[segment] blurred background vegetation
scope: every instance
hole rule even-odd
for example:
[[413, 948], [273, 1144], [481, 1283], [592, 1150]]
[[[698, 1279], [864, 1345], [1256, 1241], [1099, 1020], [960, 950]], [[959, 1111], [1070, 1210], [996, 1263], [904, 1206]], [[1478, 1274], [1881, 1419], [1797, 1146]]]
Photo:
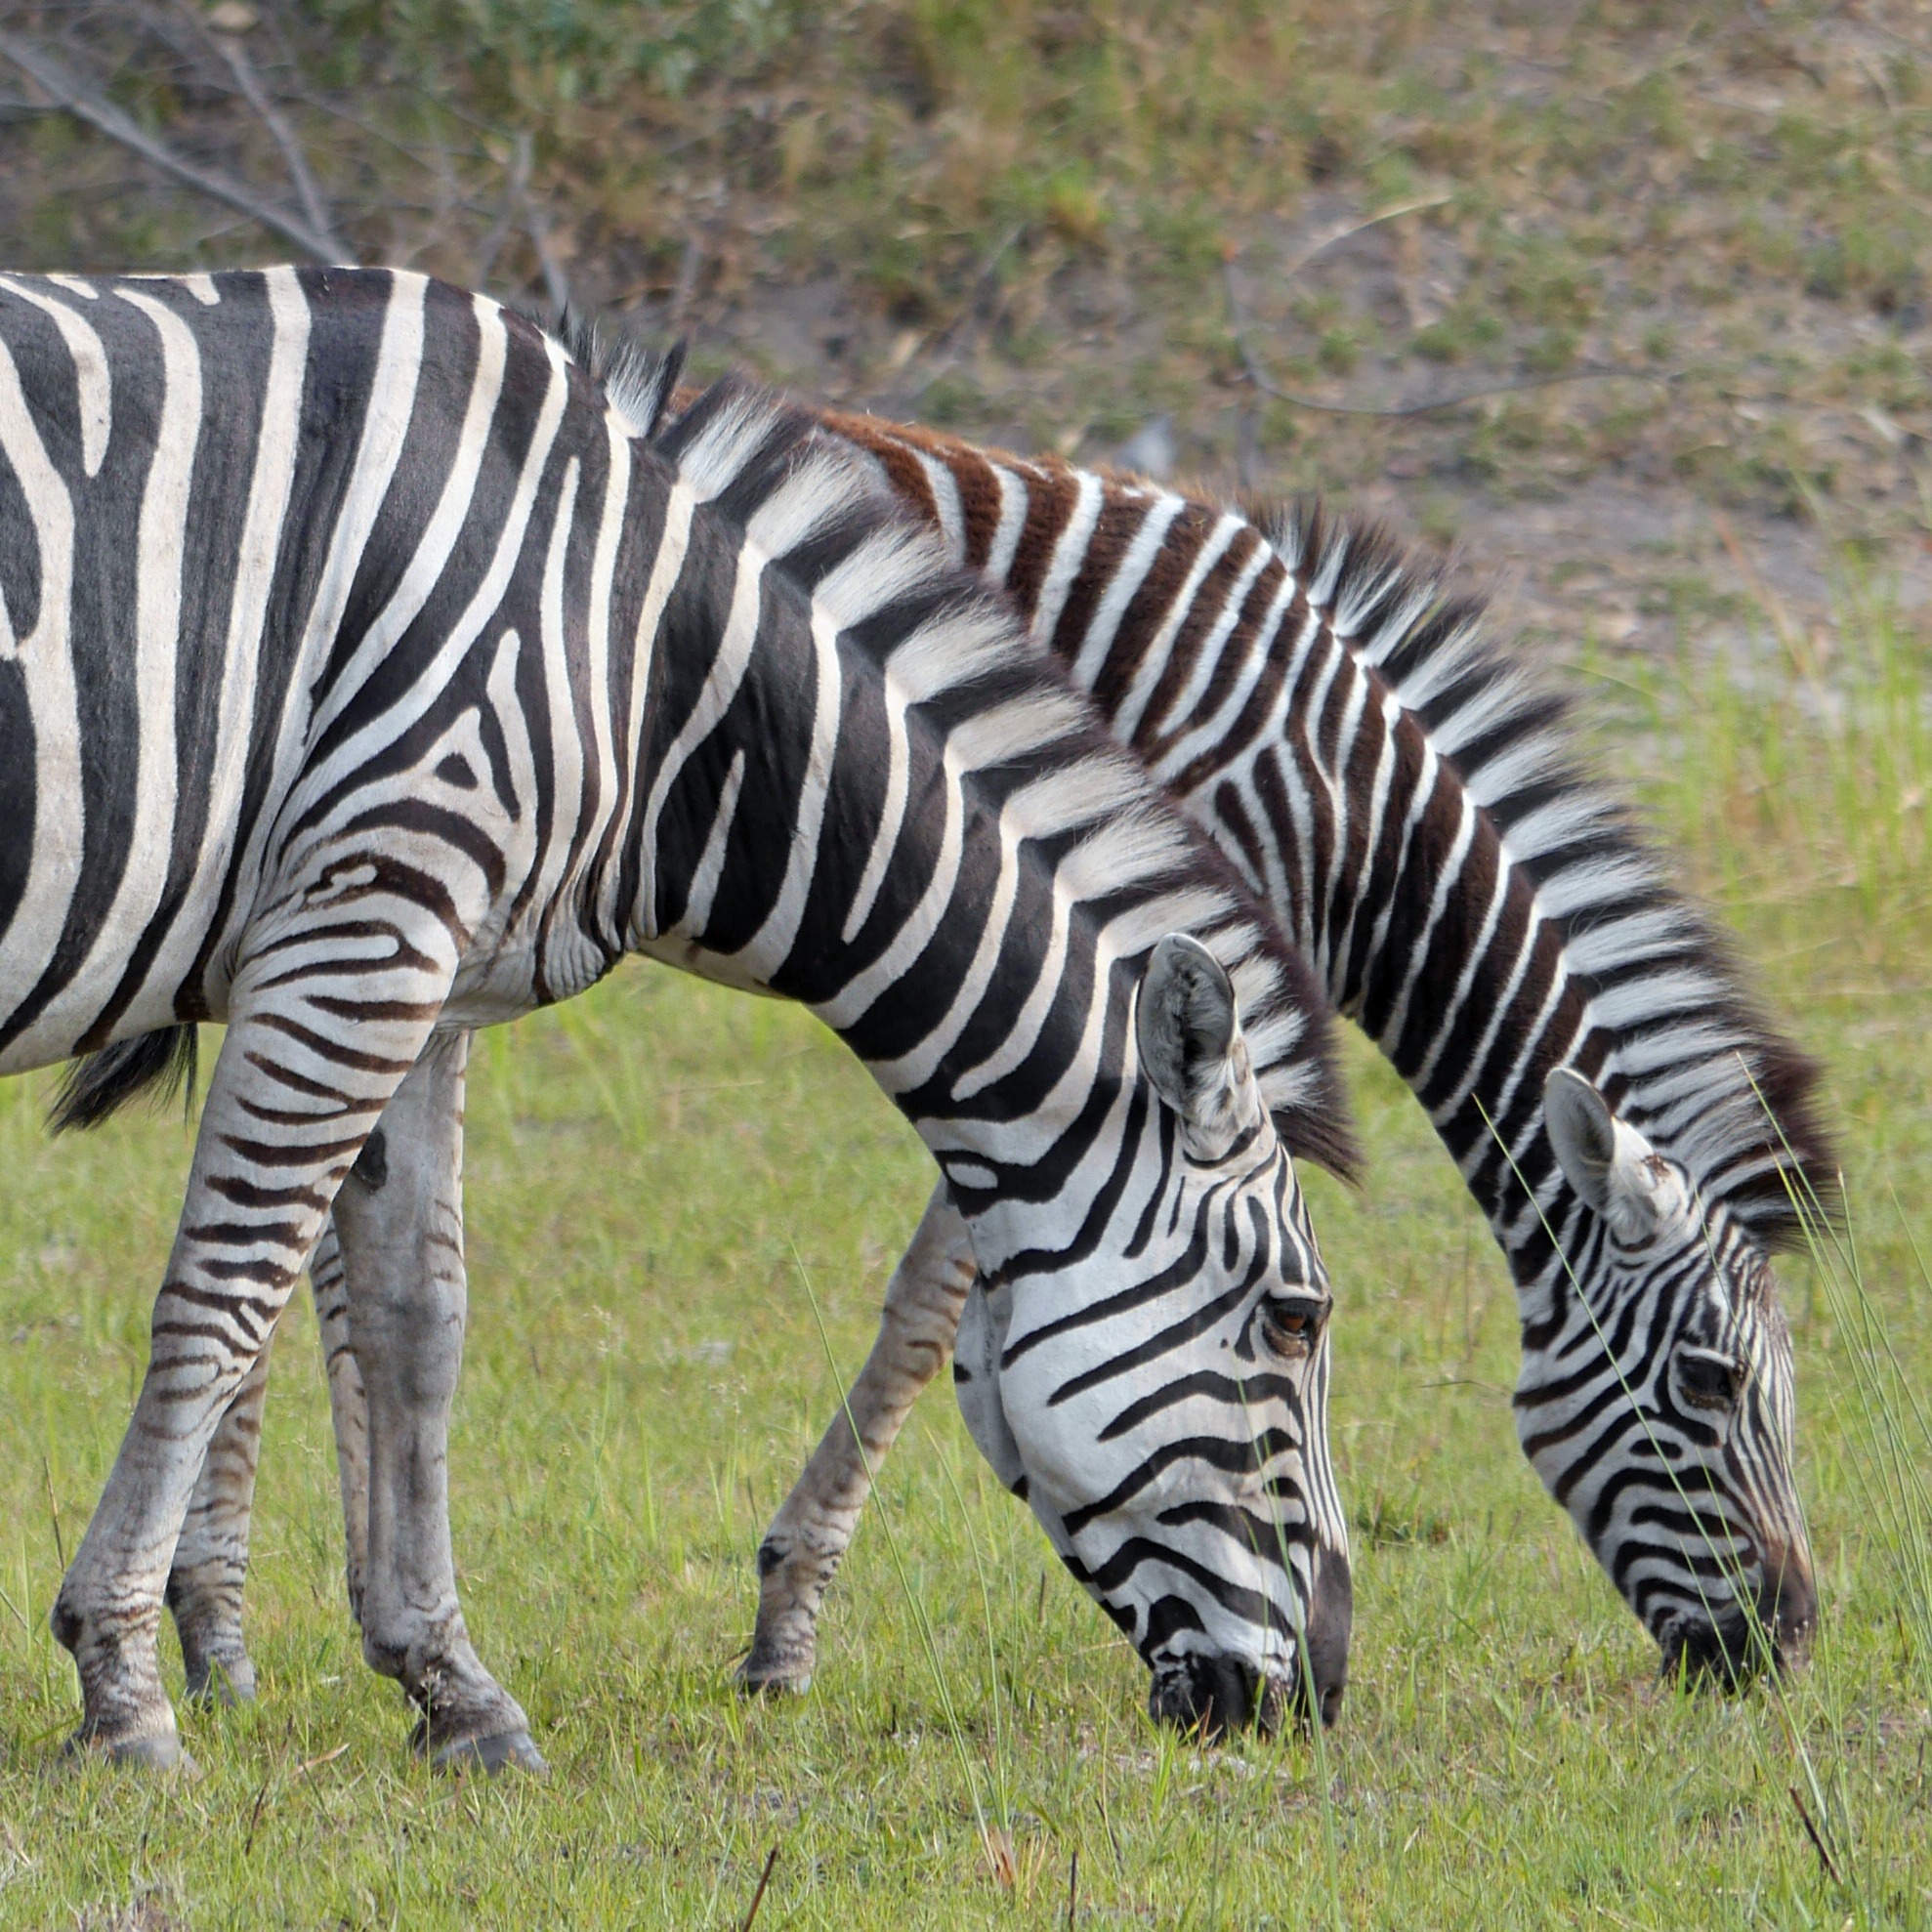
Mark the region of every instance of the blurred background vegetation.
[[1772, 599], [1801, 633], [1825, 621], [1827, 553], [1849, 541], [1918, 598], [1926, 560], [1927, 244], [1932, 235], [1932, 11], [1912, 0], [1685, 5], [1441, 0], [217, 0], [0, 1], [0, 257], [23, 269], [214, 266], [304, 253], [280, 231], [181, 179], [194, 167], [357, 261], [410, 264], [544, 308], [561, 295], [696, 341], [699, 368], [745, 361], [810, 395], [1235, 487], [1341, 489], [1434, 544], [1461, 543], [1519, 625], [1644, 649], [1682, 633], [1739, 633]]

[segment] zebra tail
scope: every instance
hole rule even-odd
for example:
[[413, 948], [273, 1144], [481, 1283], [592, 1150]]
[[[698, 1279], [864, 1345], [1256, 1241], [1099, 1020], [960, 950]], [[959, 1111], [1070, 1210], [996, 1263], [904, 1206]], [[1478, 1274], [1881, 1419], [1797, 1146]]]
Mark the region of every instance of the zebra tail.
[[188, 1023], [139, 1035], [82, 1056], [71, 1062], [48, 1114], [49, 1131], [57, 1135], [71, 1129], [90, 1130], [145, 1093], [148, 1093], [156, 1110], [185, 1086], [187, 1107], [191, 1107], [196, 1084], [199, 1028]]

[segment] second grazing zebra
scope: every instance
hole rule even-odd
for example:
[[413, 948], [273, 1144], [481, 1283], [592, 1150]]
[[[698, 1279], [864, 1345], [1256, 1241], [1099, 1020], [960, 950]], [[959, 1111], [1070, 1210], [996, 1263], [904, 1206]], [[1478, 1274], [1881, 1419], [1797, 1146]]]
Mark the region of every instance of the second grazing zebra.
[[[1477, 634], [1478, 608], [1447, 598], [1438, 575], [1363, 529], [1303, 510], [1264, 522], [1135, 481], [1005, 454], [870, 417], [825, 415], [826, 431], [869, 454], [897, 493], [943, 532], [949, 553], [1007, 594], [1032, 633], [1094, 696], [1110, 728], [1222, 846], [1318, 969], [1338, 1011], [1360, 1024], [1418, 1095], [1503, 1249], [1518, 1290], [1523, 1357], [1514, 1413], [1523, 1449], [1672, 1666], [1728, 1680], [1806, 1653], [1817, 1606], [1793, 1470], [1793, 1363], [1768, 1256], [1799, 1236], [1798, 1203], [1830, 1196], [1834, 1164], [1812, 1104], [1815, 1070], [1765, 1022], [1709, 918], [1678, 895], [1625, 809], [1583, 774], [1559, 702]], [[768, 1533], [750, 1683], [795, 1687], [810, 1679], [818, 1607], [878, 1466], [919, 1389], [942, 1363], [960, 1296], [941, 1270], [896, 1275], [880, 1339], [849, 1398], [863, 1457], [842, 1411]]]
[[206, 1517], [183, 1529], [218, 1423], [258, 1389], [260, 1353], [332, 1208], [347, 1266], [369, 1436], [363, 1650], [420, 1707], [419, 1743], [440, 1756], [537, 1762], [523, 1712], [476, 1659], [456, 1601], [443, 1449], [464, 1317], [459, 1132], [467, 1031], [580, 991], [632, 951], [805, 1002], [848, 1041], [935, 1153], [934, 1244], [996, 1284], [1005, 1339], [994, 1405], [1003, 1467], [1152, 1672], [1155, 1709], [1183, 1722], [1272, 1721], [1300, 1679], [1320, 1699], [1346, 1647], [1346, 1543], [1325, 1440], [1327, 1285], [1276, 1116], [1347, 1164], [1318, 987], [1213, 851], [1092, 726], [1088, 706], [804, 418], [729, 384], [646, 438], [551, 338], [491, 303], [409, 273], [274, 271], [209, 278], [0, 278], [0, 761], [12, 805], [0, 838], [0, 1073], [87, 1052], [61, 1112], [84, 1122], [164, 1072], [198, 1019], [226, 1020], [135, 1416], [53, 1615], [81, 1677], [81, 1743], [141, 1763], [174, 1762], [180, 1746], [154, 1655], [164, 1588], [191, 1642]]

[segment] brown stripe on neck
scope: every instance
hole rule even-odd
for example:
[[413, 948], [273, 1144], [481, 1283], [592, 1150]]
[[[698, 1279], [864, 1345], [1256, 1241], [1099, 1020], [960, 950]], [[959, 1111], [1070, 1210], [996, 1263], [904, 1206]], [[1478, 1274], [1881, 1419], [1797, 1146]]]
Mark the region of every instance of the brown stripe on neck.
[[1019, 541], [1003, 584], [1018, 612], [1031, 626], [1040, 593], [1061, 536], [1069, 524], [1079, 492], [1076, 475], [1064, 465], [1029, 465], [1038, 478], [1036, 483], [1029, 475], [1027, 511]]
[[[1103, 713], [1112, 719], [1131, 688], [1147, 642], [1157, 633], [1160, 621], [1182, 588], [1205, 540], [1218, 522], [1221, 513], [1189, 499], [1170, 525], [1156, 559], [1131, 600], [1115, 633], [1115, 641], [1091, 690]], [[1123, 639], [1137, 642], [1131, 652], [1120, 647]]]
[[1136, 748], [1162, 723], [1194, 673], [1206, 640], [1222, 614], [1241, 571], [1252, 559], [1262, 540], [1252, 526], [1242, 525], [1197, 586], [1171, 644], [1157, 682], [1135, 732]]
[[[1077, 661], [1099, 607], [1156, 499], [1150, 492], [1128, 488], [1110, 479], [1102, 479], [1102, 506], [1086, 546], [1083, 560], [1064, 605], [1051, 639], [1046, 640], [1052, 650], [1071, 664]], [[1110, 662], [1120, 634], [1118, 630], [1109, 648]]]
[[929, 525], [939, 525], [939, 507], [928, 476], [910, 441], [899, 427], [881, 418], [825, 413], [819, 418], [826, 429], [870, 455], [884, 470], [890, 487], [915, 516]]
[[[967, 565], [975, 572], [985, 569], [1001, 516], [1003, 499], [1001, 482], [993, 460], [985, 453], [956, 439], [933, 439], [937, 445], [932, 452], [946, 468], [958, 492]], [[1024, 476], [1016, 471], [1016, 486], [1025, 486]]]
[[[933, 522], [938, 513], [921, 455], [945, 466], [958, 492], [966, 565], [975, 571], [985, 569], [1001, 517], [1003, 498], [999, 470], [1006, 470], [1031, 494], [1040, 466], [998, 449], [981, 448], [961, 439], [883, 418], [825, 411], [819, 417], [826, 430], [873, 453], [885, 466], [897, 491], [918, 515]], [[900, 479], [917, 473], [918, 487], [906, 487]]]

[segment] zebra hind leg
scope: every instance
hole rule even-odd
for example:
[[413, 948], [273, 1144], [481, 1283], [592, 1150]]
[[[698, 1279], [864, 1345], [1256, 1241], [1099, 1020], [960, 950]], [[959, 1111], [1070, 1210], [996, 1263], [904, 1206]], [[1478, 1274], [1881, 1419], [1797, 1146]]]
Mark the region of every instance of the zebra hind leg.
[[[155, 1643], [168, 1576], [191, 1497], [221, 1418], [251, 1372], [317, 1237], [338, 1178], [419, 1054], [454, 970], [447, 928], [439, 917], [399, 905], [408, 940], [396, 965], [374, 975], [357, 959], [345, 978], [322, 932], [303, 968], [277, 971], [263, 991], [252, 990], [247, 961], [237, 974], [227, 1035], [210, 1084], [179, 1231], [152, 1320], [149, 1361], [133, 1417], [85, 1537], [63, 1582], [52, 1618], [55, 1636], [75, 1658], [85, 1711], [72, 1746], [157, 1768], [183, 1761], [174, 1712], [160, 1683]], [[393, 991], [398, 997], [363, 1002], [353, 1048], [335, 1040], [344, 994]]]
[[367, 1564], [369, 1461], [367, 1399], [352, 1340], [348, 1281], [333, 1215], [311, 1261], [311, 1281], [328, 1385], [345, 1532], [345, 1573], [349, 1608], [359, 1629], [362, 1621], [363, 1582]]
[[164, 1598], [180, 1637], [189, 1700], [231, 1704], [254, 1701], [256, 1672], [242, 1634], [242, 1609], [249, 1555], [249, 1533], [271, 1347], [267, 1342], [222, 1416], [203, 1462], [170, 1568]]
[[[392, 1102], [334, 1203], [353, 1351], [367, 1409], [366, 1552], [358, 1598], [364, 1656], [371, 1667], [399, 1681], [420, 1714], [412, 1743], [441, 1768], [545, 1770], [524, 1711], [483, 1666], [470, 1642], [456, 1591], [447, 1514], [447, 1421], [460, 1368], [466, 1303], [460, 1179], [463, 1078], [469, 1037], [454, 1033], [435, 1039]], [[347, 1501], [353, 1545], [356, 1508]]]
[[760, 1596], [753, 1645], [737, 1675], [742, 1689], [776, 1694], [808, 1690], [815, 1666], [817, 1623], [821, 1602], [854, 1533], [876, 1472], [918, 1396], [948, 1360], [976, 1269], [966, 1228], [941, 1182], [889, 1284], [878, 1336], [860, 1374], [800, 1478], [774, 1519], [759, 1548]]

